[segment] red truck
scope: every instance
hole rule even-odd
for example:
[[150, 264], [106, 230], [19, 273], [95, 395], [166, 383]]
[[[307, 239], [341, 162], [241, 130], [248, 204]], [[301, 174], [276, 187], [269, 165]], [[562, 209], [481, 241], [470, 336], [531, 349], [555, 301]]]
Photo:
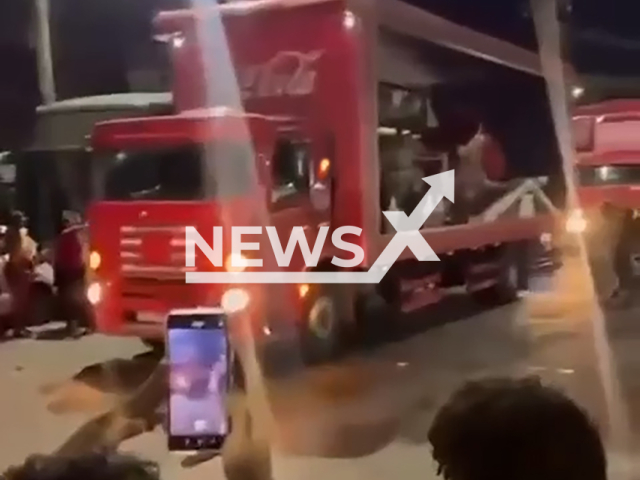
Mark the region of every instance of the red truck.
[[[467, 29], [396, 0], [345, 1], [339, 0], [262, 0], [226, 4], [207, 11], [189, 10], [160, 13], [155, 22], [159, 33], [169, 40], [174, 66], [174, 115], [111, 121], [98, 124], [93, 133], [93, 153], [103, 159], [103, 191], [89, 212], [94, 280], [87, 292], [96, 309], [98, 331], [116, 335], [134, 335], [159, 345], [163, 340], [165, 314], [172, 308], [227, 304], [250, 311], [259, 332], [275, 336], [282, 318], [295, 318], [308, 358], [324, 359], [337, 353], [352, 334], [370, 326], [364, 312], [383, 304], [406, 312], [440, 301], [451, 288], [465, 288], [482, 301], [508, 301], [527, 278], [518, 262], [527, 244], [552, 228], [555, 210], [544, 191], [544, 181], [534, 178], [502, 183], [506, 154], [457, 99], [465, 98], [442, 87], [469, 78], [468, 88], [487, 83], [500, 90], [492, 75], [540, 80], [538, 55]], [[400, 210], [410, 213], [429, 188], [421, 179], [456, 167], [456, 204], [444, 200], [420, 231], [442, 261], [418, 262], [407, 248], [380, 283], [374, 286], [298, 285], [210, 285], [185, 283], [185, 226], [195, 226], [206, 239], [215, 225], [274, 225], [281, 239], [287, 238], [296, 225], [314, 239], [320, 227], [356, 226], [363, 232], [349, 240], [365, 250], [360, 269], [368, 269], [396, 233], [384, 220], [383, 211]], [[333, 248], [326, 243], [315, 269], [332, 271]], [[479, 186], [494, 193], [478, 200], [465, 190]], [[294, 255], [290, 270], [306, 269], [299, 249]], [[199, 270], [213, 270], [205, 258], [196, 258]]]
[[623, 209], [637, 209], [640, 205], [640, 188], [638, 184], [640, 180], [640, 139], [637, 134], [640, 129], [640, 100], [614, 100], [576, 108], [574, 119], [574, 140], [577, 152], [577, 186], [581, 205], [586, 209], [599, 208], [606, 202]]
[[640, 140], [637, 135], [640, 130], [640, 101], [631, 99], [618, 99], [576, 108], [573, 121], [575, 146], [577, 151], [576, 174], [576, 186], [580, 207], [568, 213], [566, 228], [571, 233], [586, 234], [591, 247], [590, 254], [594, 258], [615, 246], [611, 242], [621, 241], [622, 235], [630, 248], [630, 261], [636, 274], [640, 271], [640, 246], [636, 239], [640, 238], [640, 224], [635, 220], [640, 209]]

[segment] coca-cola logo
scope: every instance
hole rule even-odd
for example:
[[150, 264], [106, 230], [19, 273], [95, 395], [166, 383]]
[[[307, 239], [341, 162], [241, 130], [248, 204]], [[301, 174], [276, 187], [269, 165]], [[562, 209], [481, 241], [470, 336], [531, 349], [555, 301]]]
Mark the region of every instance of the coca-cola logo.
[[314, 92], [317, 74], [317, 63], [323, 54], [322, 50], [306, 52], [286, 51], [279, 52], [267, 62], [242, 68], [239, 72], [239, 81], [243, 99], [247, 99], [290, 96], [296, 97], [309, 95]]

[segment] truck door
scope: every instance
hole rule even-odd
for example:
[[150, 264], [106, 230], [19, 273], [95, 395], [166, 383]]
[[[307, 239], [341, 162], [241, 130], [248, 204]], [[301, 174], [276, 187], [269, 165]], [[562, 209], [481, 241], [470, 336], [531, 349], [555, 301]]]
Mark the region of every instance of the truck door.
[[[285, 249], [294, 227], [303, 227], [309, 244], [312, 251], [320, 227], [324, 225], [330, 226], [332, 207], [331, 161], [325, 154], [328, 150], [320, 141], [316, 143], [307, 138], [290, 134], [283, 134], [277, 140], [273, 156], [270, 162], [271, 182], [270, 207], [273, 224], [277, 228], [281, 244]], [[297, 248], [291, 266], [302, 267], [303, 258]], [[324, 244], [329, 246], [330, 232]]]

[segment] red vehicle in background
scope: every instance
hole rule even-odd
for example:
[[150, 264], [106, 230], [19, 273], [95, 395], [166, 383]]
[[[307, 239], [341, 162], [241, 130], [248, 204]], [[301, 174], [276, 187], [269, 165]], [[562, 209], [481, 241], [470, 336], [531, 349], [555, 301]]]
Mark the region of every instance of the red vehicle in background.
[[622, 209], [638, 209], [640, 205], [640, 135], [640, 100], [614, 100], [597, 104], [576, 108], [574, 119], [574, 137], [577, 153], [577, 185], [581, 206], [585, 209], [600, 208], [605, 202]]
[[[640, 269], [640, 224], [635, 219], [640, 209], [640, 107], [640, 100], [620, 99], [580, 107], [575, 111], [574, 124], [574, 140], [577, 152], [576, 185], [580, 207], [569, 213], [566, 226], [568, 232], [586, 234], [593, 263], [603, 252], [614, 255], [615, 244], [624, 236], [625, 244], [629, 246], [630, 261], [636, 276]], [[602, 268], [610, 262], [594, 263], [600, 266], [598, 275], [602, 277], [615, 276], [614, 272], [606, 272], [613, 267]]]
[[[231, 304], [252, 313], [258, 332], [276, 336], [280, 320], [295, 319], [308, 359], [325, 359], [337, 353], [351, 334], [371, 326], [364, 312], [376, 304], [407, 312], [441, 300], [453, 288], [465, 288], [481, 301], [509, 301], [525, 278], [517, 261], [525, 244], [552, 229], [555, 210], [544, 192], [544, 180], [526, 179], [486, 187], [490, 180], [466, 175], [456, 161], [466, 156], [493, 172], [503, 171], [504, 154], [477, 124], [463, 141], [441, 140], [448, 136], [436, 92], [444, 85], [494, 85], [496, 73], [526, 78], [541, 76], [536, 54], [464, 28], [396, 0], [347, 1], [335, 0], [293, 1], [269, 0], [230, 3], [207, 11], [178, 11], [161, 13], [155, 22], [159, 33], [169, 38], [173, 57], [175, 115], [110, 121], [96, 125], [93, 137], [94, 154], [103, 159], [103, 191], [89, 213], [94, 281], [87, 292], [96, 309], [98, 330], [108, 334], [133, 335], [160, 344], [164, 336], [164, 319], [169, 309]], [[368, 269], [396, 233], [384, 220], [383, 210], [411, 211], [429, 188], [419, 178], [455, 168], [460, 180], [455, 197], [465, 197], [467, 188], [494, 191], [481, 202], [466, 202], [480, 208], [460, 214], [445, 200], [424, 225], [422, 233], [442, 261], [419, 263], [407, 249], [378, 286], [291, 285], [239, 286], [185, 284], [185, 226], [197, 226], [202, 235], [209, 235], [214, 225], [275, 225], [283, 242], [295, 226], [303, 226], [312, 245], [320, 226], [357, 226], [363, 233], [349, 240], [362, 246], [366, 256], [360, 268]], [[335, 250], [327, 241], [316, 269], [336, 269], [331, 263]], [[290, 270], [305, 269], [300, 250], [295, 251]], [[199, 270], [213, 270], [204, 257], [196, 259]], [[449, 112], [465, 110], [456, 104]]]

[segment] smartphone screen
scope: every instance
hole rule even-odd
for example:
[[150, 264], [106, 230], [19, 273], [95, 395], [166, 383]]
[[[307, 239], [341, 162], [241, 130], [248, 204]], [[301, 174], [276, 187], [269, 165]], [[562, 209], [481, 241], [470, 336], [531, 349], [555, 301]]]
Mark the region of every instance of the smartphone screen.
[[171, 312], [167, 321], [167, 341], [170, 378], [169, 401], [169, 450], [175, 451], [210, 450], [219, 449], [229, 431], [230, 425], [224, 402], [229, 385], [229, 353], [224, 314], [216, 309], [208, 310]]

